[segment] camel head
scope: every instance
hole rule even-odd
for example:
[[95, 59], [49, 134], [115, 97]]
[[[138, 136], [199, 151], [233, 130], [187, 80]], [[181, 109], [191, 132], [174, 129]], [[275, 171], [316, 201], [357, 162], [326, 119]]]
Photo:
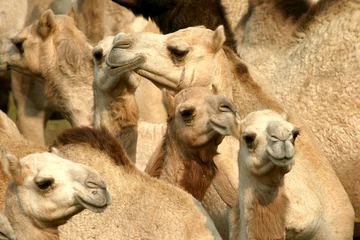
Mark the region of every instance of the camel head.
[[244, 161], [246, 166], [253, 175], [262, 176], [271, 173], [274, 169], [278, 168], [282, 176], [291, 170], [294, 163], [295, 147], [295, 140], [299, 133], [299, 129], [288, 122], [280, 115], [270, 110], [254, 111], [241, 121], [240, 142], [239, 161]]
[[4, 214], [0, 212], [0, 240], [16, 240], [15, 233], [9, 222], [7, 218]]
[[220, 66], [225, 55], [222, 49], [225, 39], [225, 35], [223, 26], [219, 26], [215, 31], [201, 27], [191, 27], [172, 33], [164, 35], [144, 32], [125, 34], [120, 35], [115, 42], [107, 58], [106, 62], [111, 68], [111, 74], [116, 74], [134, 70], [132, 71], [151, 81], [160, 88], [164, 87], [173, 90], [177, 92], [184, 88], [192, 86], [214, 88], [217, 92], [228, 96], [232, 96], [231, 88], [229, 83], [231, 79], [219, 77], [219, 71], [227, 66]]
[[165, 90], [163, 92], [163, 101], [168, 114], [168, 125], [172, 132], [173, 137], [177, 139], [179, 144], [195, 149], [207, 145], [216, 146], [220, 144], [225, 135], [230, 135], [237, 131], [238, 131], [239, 121], [235, 106], [227, 97], [220, 95], [216, 95], [206, 88], [200, 87], [191, 87], [181, 91], [174, 97]]
[[140, 80], [137, 76], [133, 74], [129, 74], [132, 69], [128, 69], [130, 72], [121, 72], [114, 74], [109, 74], [112, 73], [112, 69], [106, 64], [106, 59], [110, 51], [113, 44], [117, 42], [120, 37], [124, 34], [119, 32], [116, 36], [110, 36], [106, 37], [102, 40], [95, 46], [93, 50], [94, 68], [94, 81], [93, 86], [95, 91], [99, 90], [105, 93], [109, 94], [114, 97], [129, 93], [132, 94], [134, 93], [139, 84]]
[[[111, 202], [111, 197], [105, 181], [97, 171], [87, 166], [64, 159], [52, 153], [44, 152], [46, 153], [36, 153], [28, 155], [20, 159], [11, 154], [5, 154], [2, 161], [3, 171], [11, 178], [13, 182], [9, 184], [8, 191], [12, 189], [16, 196], [10, 201], [16, 201], [17, 210], [22, 215], [30, 219], [39, 227], [55, 227], [64, 224], [69, 218], [85, 209], [88, 209], [94, 212], [103, 212]], [[5, 205], [5, 210], [8, 203], [8, 200]]]
[[[78, 59], [88, 53], [85, 50], [85, 45], [86, 38], [77, 28], [73, 17], [62, 15], [55, 15], [51, 10], [47, 10], [36, 20], [29, 26], [26, 27], [11, 38], [12, 44], [7, 49], [3, 49], [0, 53], [0, 65], [3, 65], [2, 69], [12, 69], [27, 74], [31, 74], [42, 77], [54, 67], [60, 68], [60, 71], [67, 71], [69, 68], [75, 71], [80, 68], [81, 61]], [[89, 52], [89, 58], [91, 61], [91, 56]]]

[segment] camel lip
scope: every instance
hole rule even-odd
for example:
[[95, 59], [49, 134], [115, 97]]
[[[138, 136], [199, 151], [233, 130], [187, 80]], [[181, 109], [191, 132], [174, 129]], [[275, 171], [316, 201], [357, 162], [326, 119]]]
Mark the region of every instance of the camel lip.
[[113, 62], [108, 58], [106, 59], [106, 63], [109, 67], [109, 74], [112, 76], [126, 72], [131, 71], [135, 69], [144, 63], [145, 63], [145, 57], [141, 56], [138, 56], [133, 59], [128, 61], [125, 61]]
[[269, 154], [269, 159], [277, 166], [284, 167], [289, 165], [292, 164], [292, 163], [294, 159], [293, 157], [289, 158], [283, 157], [285, 158], [279, 159], [274, 157]]
[[106, 196], [105, 199], [107, 200], [102, 203], [98, 204], [97, 204], [93, 202], [88, 201], [83, 198], [80, 196], [76, 196], [76, 198], [80, 204], [82, 206], [85, 208], [97, 213], [104, 212], [107, 207], [111, 204], [111, 200], [110, 196]]

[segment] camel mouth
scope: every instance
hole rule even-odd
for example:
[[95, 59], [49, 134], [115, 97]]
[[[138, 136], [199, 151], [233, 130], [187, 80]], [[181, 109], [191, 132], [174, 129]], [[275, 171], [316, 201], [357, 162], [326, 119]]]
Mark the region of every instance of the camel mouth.
[[99, 190], [95, 189], [93, 189], [91, 193], [92, 196], [87, 195], [83, 196], [76, 196], [77, 201], [85, 208], [97, 213], [104, 212], [105, 210], [111, 203], [112, 202], [110, 193], [106, 190], [105, 189], [102, 193], [98, 193]]
[[141, 56], [138, 56], [134, 58], [134, 59], [126, 61], [117, 61], [119, 60], [113, 61], [112, 59], [108, 58], [106, 60], [106, 64], [110, 67], [108, 71], [110, 76], [112, 76], [126, 72], [131, 71], [137, 68], [144, 63], [145, 63], [145, 57]]
[[288, 166], [293, 163], [294, 158], [293, 157], [289, 158], [284, 157], [284, 158], [279, 159], [275, 157], [274, 157], [269, 154], [269, 159], [277, 166], [283, 167]]

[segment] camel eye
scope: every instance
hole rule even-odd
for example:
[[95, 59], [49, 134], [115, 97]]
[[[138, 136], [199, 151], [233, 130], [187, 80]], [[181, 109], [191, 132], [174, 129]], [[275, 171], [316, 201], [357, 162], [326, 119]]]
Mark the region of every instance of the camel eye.
[[254, 149], [256, 147], [256, 143], [255, 141], [256, 137], [256, 133], [251, 132], [249, 133], [244, 133], [242, 136], [242, 137], [246, 144], [249, 149]]
[[294, 143], [297, 137], [300, 133], [300, 129], [296, 128], [293, 130], [292, 131], [293, 141], [292, 142]]
[[35, 182], [39, 189], [42, 190], [46, 190], [51, 187], [54, 182], [54, 179], [52, 178], [40, 178], [42, 179], [37, 179]]
[[170, 49], [171, 54], [177, 58], [182, 58], [186, 56], [189, 51], [188, 49], [184, 50], [182, 50], [174, 48], [170, 48], [169, 51]]
[[21, 55], [22, 53], [23, 55], [24, 51], [23, 46], [24, 40], [20, 39], [13, 39], [13, 43], [19, 51]]
[[93, 51], [93, 57], [96, 58], [94, 59], [98, 61], [102, 59], [103, 55], [103, 49], [101, 48], [95, 48]]
[[180, 109], [180, 115], [186, 120], [191, 118], [191, 116], [192, 118], [195, 110], [194, 108], [183, 108], [185, 109]]

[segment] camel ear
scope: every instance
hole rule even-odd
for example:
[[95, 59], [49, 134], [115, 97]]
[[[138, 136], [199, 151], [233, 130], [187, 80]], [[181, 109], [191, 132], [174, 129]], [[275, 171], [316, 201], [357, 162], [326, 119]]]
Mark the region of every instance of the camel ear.
[[15, 156], [11, 154], [4, 154], [6, 155], [2, 157], [2, 168], [4, 173], [15, 182], [18, 184], [21, 183], [21, 168], [19, 159]]
[[175, 114], [175, 100], [174, 96], [173, 96], [164, 88], [162, 91], [162, 101], [164, 106], [166, 110], [168, 115], [168, 119], [173, 118]]
[[75, 12], [74, 7], [72, 7], [70, 13], [69, 11], [68, 16], [72, 18], [74, 21], [76, 26], [77, 24], [77, 17]]
[[52, 153], [60, 157], [62, 157], [62, 152], [61, 154], [60, 150], [55, 147], [51, 147], [50, 152], [51, 153]]
[[213, 42], [214, 46], [213, 44], [214, 52], [215, 52], [219, 51], [222, 47], [226, 39], [226, 38], [223, 25], [219, 25], [215, 31], [214, 30]]
[[54, 30], [56, 26], [54, 13], [53, 12], [51, 9], [48, 9], [42, 14], [39, 20], [39, 23], [37, 31], [44, 39], [48, 37]]

